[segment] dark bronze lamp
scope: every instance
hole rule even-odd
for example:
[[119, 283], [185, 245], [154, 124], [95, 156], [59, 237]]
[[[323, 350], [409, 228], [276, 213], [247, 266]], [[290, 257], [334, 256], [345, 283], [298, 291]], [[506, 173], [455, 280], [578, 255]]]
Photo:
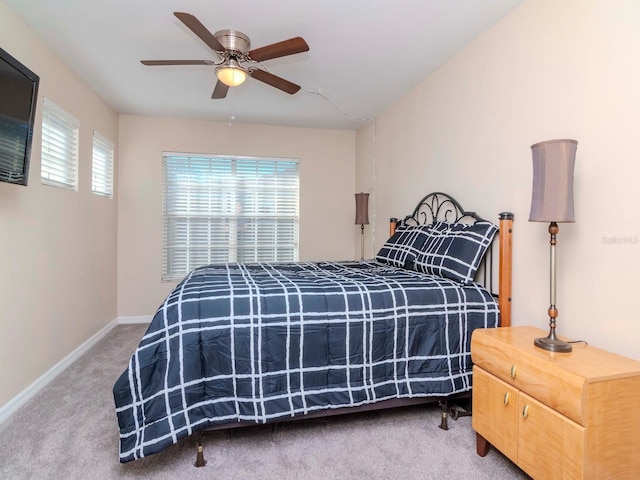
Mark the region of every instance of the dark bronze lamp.
[[356, 211], [355, 224], [361, 226], [361, 261], [365, 260], [364, 259], [364, 225], [369, 225], [368, 212], [368, 203], [369, 193], [355, 193], [356, 207]]
[[558, 315], [556, 304], [556, 236], [559, 231], [558, 223], [575, 221], [573, 194], [573, 179], [577, 141], [568, 139], [559, 139], [537, 143], [531, 146], [533, 158], [533, 182], [531, 208], [529, 221], [544, 222], [550, 222], [548, 230], [550, 235], [550, 305], [548, 310], [550, 331], [547, 337], [537, 338], [534, 341], [535, 346], [553, 352], [570, 352], [572, 348], [571, 344], [557, 338], [556, 331], [556, 319]]

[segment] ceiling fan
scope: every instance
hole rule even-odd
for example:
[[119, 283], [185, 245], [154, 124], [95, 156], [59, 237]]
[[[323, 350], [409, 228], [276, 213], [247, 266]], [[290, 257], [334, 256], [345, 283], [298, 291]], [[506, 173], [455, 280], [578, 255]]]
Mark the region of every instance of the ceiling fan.
[[290, 94], [296, 93], [302, 87], [254, 66], [244, 66], [245, 63], [253, 64], [272, 59], [308, 51], [309, 47], [303, 38], [297, 37], [286, 40], [251, 50], [249, 37], [241, 32], [234, 30], [222, 30], [213, 34], [194, 16], [188, 13], [180, 12], [174, 12], [175, 16], [218, 55], [220, 60], [216, 62], [209, 60], [142, 60], [141, 64], [149, 66], [176, 65], [209, 65], [216, 66], [217, 81], [211, 99], [220, 99], [226, 97], [229, 88], [239, 85], [245, 81], [247, 75]]

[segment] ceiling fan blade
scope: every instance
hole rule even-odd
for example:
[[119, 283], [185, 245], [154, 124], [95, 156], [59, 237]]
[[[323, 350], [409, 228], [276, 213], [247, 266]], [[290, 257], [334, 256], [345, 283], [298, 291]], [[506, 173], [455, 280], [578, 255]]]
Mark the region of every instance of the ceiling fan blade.
[[295, 37], [290, 39], [255, 49], [248, 52], [248, 56], [253, 60], [258, 62], [271, 59], [304, 52], [309, 50], [309, 46], [302, 37]]
[[176, 65], [210, 65], [214, 63], [207, 60], [141, 60], [141, 64], [148, 66], [153, 66]]
[[212, 49], [218, 52], [224, 52], [225, 49], [210, 31], [194, 16], [188, 13], [180, 12], [174, 12], [174, 15], [206, 44]]
[[230, 87], [219, 80], [218, 80], [215, 87], [211, 98], [214, 99], [218, 99], [225, 98]]
[[299, 91], [301, 87], [282, 78], [260, 69], [254, 69], [249, 72], [249, 74], [251, 77], [281, 90], [285, 92], [290, 94], [294, 94]]

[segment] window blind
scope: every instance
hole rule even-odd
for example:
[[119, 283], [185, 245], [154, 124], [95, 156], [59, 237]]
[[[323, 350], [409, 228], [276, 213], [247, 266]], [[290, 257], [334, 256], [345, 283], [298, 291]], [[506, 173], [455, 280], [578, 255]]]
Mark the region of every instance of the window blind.
[[211, 263], [240, 262], [281, 262], [298, 260], [299, 184], [299, 162], [295, 159], [283, 159], [180, 154], [164, 153], [163, 161], [163, 280], [180, 279], [194, 268]]
[[93, 138], [92, 180], [92, 192], [96, 194], [112, 198], [113, 194], [113, 174], [114, 152], [114, 144], [107, 138], [94, 131]]
[[43, 184], [75, 190], [78, 186], [78, 163], [79, 121], [49, 100], [45, 97], [43, 107], [42, 136], [42, 149], [41, 180]]
[[23, 163], [25, 151], [25, 146], [28, 140], [29, 131], [27, 123], [0, 114], [0, 131], [3, 133], [0, 136], [0, 178], [9, 182], [20, 182], [24, 181], [24, 175], [21, 174]]

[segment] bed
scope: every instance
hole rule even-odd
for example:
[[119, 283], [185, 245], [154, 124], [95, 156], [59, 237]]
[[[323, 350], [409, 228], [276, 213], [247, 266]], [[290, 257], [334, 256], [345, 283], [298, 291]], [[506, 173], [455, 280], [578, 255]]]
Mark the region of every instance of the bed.
[[[363, 261], [209, 265], [192, 270], [173, 290], [159, 308], [125, 370], [114, 385], [113, 391], [120, 433], [120, 461], [124, 463], [162, 451], [184, 437], [194, 435], [197, 446], [196, 466], [205, 465], [203, 431], [438, 401], [447, 406], [447, 400], [469, 395], [472, 387], [470, 341], [474, 329], [510, 325], [511, 237], [513, 214], [500, 214], [499, 227], [466, 210], [453, 198], [439, 191], [423, 197], [412, 213], [401, 220], [390, 219], [390, 236], [374, 259]], [[497, 269], [498, 284], [496, 292], [493, 272]], [[443, 423], [448, 410], [443, 407]]]

